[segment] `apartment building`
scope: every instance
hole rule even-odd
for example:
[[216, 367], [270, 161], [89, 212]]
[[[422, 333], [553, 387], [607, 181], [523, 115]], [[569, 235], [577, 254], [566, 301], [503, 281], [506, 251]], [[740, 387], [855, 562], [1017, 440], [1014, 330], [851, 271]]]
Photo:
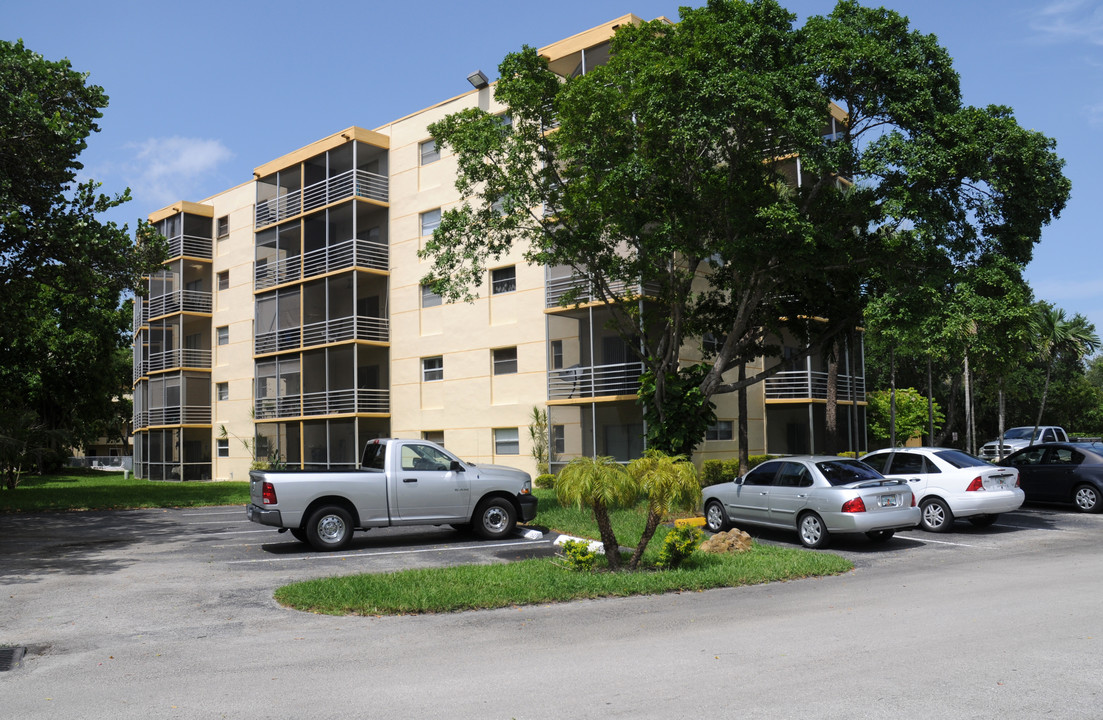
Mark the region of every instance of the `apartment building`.
[[[529, 429], [534, 408], [548, 412], [553, 470], [579, 455], [609, 455], [626, 462], [644, 450], [644, 420], [635, 396], [643, 368], [621, 338], [605, 328], [609, 310], [583, 293], [577, 306], [560, 307], [558, 300], [581, 281], [566, 268], [527, 266], [518, 253], [490, 269], [474, 303], [445, 303], [420, 282], [429, 266], [416, 255], [447, 209], [458, 202], [455, 159], [440, 152], [427, 132], [428, 125], [466, 107], [502, 112], [485, 85], [372, 130], [351, 126], [256, 168], [250, 180], [199, 202], [180, 201], [149, 216], [169, 241], [171, 258], [162, 271], [148, 279], [148, 292], [134, 307], [134, 468], [139, 477], [169, 480], [244, 479], [253, 460], [274, 459], [291, 467], [352, 468], [365, 441], [379, 436], [420, 437], [438, 441], [467, 460], [508, 464], [536, 472]], [[808, 359], [751, 388], [748, 417], [751, 454], [813, 451], [822, 437], [826, 376], [821, 360]], [[603, 62], [615, 27], [640, 20], [630, 14], [541, 49], [554, 72], [567, 76]], [[695, 459], [734, 456], [737, 418], [735, 395], [718, 398], [717, 418]], [[859, 357], [857, 376], [840, 378], [840, 427], [857, 413], [859, 433], [864, 436], [864, 388]], [[747, 369], [751, 373], [787, 360], [763, 357]], [[699, 346], [684, 348], [687, 361], [695, 359]]]

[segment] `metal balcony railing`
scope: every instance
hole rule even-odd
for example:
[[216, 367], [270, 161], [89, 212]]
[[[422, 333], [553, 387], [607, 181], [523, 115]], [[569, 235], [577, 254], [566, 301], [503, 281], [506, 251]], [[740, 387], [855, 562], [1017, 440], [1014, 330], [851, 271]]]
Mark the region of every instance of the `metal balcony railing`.
[[169, 258], [185, 256], [207, 259], [213, 259], [213, 240], [209, 237], [204, 237], [185, 235], [181, 234], [167, 239]]
[[381, 243], [353, 239], [311, 251], [301, 256], [296, 256], [256, 265], [254, 288], [260, 290], [303, 278], [321, 275], [338, 270], [356, 267], [388, 270], [389, 259], [387, 246]]
[[[783, 371], [765, 380], [765, 399], [791, 399], [795, 400], [814, 399], [827, 399], [828, 373], [807, 371]], [[839, 374], [837, 396], [839, 401], [850, 401], [852, 388], [857, 402], [865, 401], [865, 378]]]
[[142, 427], [168, 425], [195, 424], [210, 424], [212, 415], [210, 406], [199, 405], [201, 406], [177, 406], [157, 408], [150, 408], [147, 415], [147, 424]]
[[146, 303], [147, 317], [158, 317], [180, 312], [191, 312], [208, 313], [212, 312], [212, 293], [203, 291], [183, 290], [177, 290], [166, 294], [157, 296], [151, 296]]
[[[573, 302], [583, 304], [597, 301], [599, 298], [591, 282], [586, 278], [571, 276], [569, 277], [549, 279], [546, 282], [546, 308], [552, 308], [559, 307], [561, 299], [571, 291], [578, 289]], [[657, 288], [652, 285], [642, 285], [638, 283], [620, 282], [610, 283], [610, 290], [622, 297], [636, 297], [657, 292]]]
[[146, 373], [178, 368], [212, 368], [212, 350], [200, 349], [185, 349], [181, 348], [157, 353], [151, 353], [145, 367]]
[[275, 398], [258, 398], [255, 403], [254, 414], [257, 419], [270, 419], [342, 414], [369, 413], [384, 414], [389, 412], [389, 390], [371, 388], [351, 389], [351, 388]]
[[266, 201], [258, 202], [255, 209], [255, 227], [266, 226], [296, 215], [354, 196], [384, 202], [388, 202], [389, 190], [389, 181], [386, 176], [361, 170], [350, 170], [325, 180]]
[[644, 370], [643, 362], [634, 362], [594, 366], [577, 365], [561, 369], [548, 371], [548, 398], [552, 400], [558, 399], [587, 398], [616, 395], [636, 395], [639, 388], [639, 379]]
[[144, 298], [135, 296], [133, 304], [133, 316], [132, 329], [135, 333], [142, 327], [148, 323], [149, 316], [148, 307], [148, 301]]
[[364, 340], [378, 342], [389, 342], [389, 320], [385, 318], [362, 316], [347, 316], [347, 317], [307, 324], [302, 327], [257, 334], [255, 338], [254, 351], [257, 355], [332, 343], [354, 340]]

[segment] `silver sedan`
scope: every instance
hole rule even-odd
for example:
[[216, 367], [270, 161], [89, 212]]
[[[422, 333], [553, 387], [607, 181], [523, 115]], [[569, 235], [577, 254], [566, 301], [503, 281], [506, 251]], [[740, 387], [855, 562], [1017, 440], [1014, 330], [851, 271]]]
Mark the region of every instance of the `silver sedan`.
[[750, 524], [796, 530], [803, 545], [812, 548], [826, 547], [833, 533], [864, 533], [873, 541], [886, 542], [898, 530], [914, 528], [920, 521], [920, 512], [906, 481], [886, 478], [869, 466], [855, 460], [833, 456], [803, 456], [778, 459], [765, 462], [733, 481], [710, 486], [702, 490], [706, 525], [713, 532], [724, 530], [735, 524]]

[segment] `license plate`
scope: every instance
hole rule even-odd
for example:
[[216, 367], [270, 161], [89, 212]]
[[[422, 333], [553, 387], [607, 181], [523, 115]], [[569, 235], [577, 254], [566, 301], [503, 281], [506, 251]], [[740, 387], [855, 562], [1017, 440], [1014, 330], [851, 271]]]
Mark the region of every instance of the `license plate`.
[[895, 507], [899, 505], [899, 495], [880, 495], [880, 507], [884, 508]]

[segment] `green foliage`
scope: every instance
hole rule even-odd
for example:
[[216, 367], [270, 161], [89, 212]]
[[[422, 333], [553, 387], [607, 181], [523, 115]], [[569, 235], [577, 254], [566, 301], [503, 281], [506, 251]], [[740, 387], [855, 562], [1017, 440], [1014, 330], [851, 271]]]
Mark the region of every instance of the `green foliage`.
[[545, 474], [549, 472], [550, 462], [554, 460], [551, 456], [551, 451], [549, 442], [548, 419], [548, 413], [546, 409], [542, 409], [538, 406], [533, 406], [528, 427], [531, 443], [531, 452], [536, 464], [538, 473]]
[[561, 504], [592, 508], [610, 569], [617, 570], [620, 564], [619, 545], [609, 517], [609, 510], [630, 505], [638, 498], [639, 488], [627, 471], [611, 457], [579, 457], [572, 460], [559, 474], [555, 483], [556, 496]]
[[170, 507], [192, 507], [218, 505], [243, 505], [249, 503], [249, 482], [164, 482], [144, 480], [118, 472], [66, 468], [54, 475], [24, 475], [19, 487], [9, 491], [0, 492], [0, 512], [43, 512]]
[[633, 460], [628, 467], [628, 473], [638, 484], [641, 494], [647, 499], [648, 509], [647, 524], [630, 561], [630, 569], [635, 570], [642, 559], [645, 550], [660, 523], [674, 509], [694, 509], [701, 503], [701, 487], [697, 478], [696, 467], [683, 455], [670, 456], [658, 449], [649, 448], [643, 457]]
[[544, 473], [537, 476], [534, 480], [534, 486], [538, 488], [545, 489], [554, 488], [556, 477], [554, 474]]
[[[921, 437], [923, 433], [928, 427], [928, 399], [913, 388], [897, 388], [896, 393], [896, 406], [895, 425], [897, 441], [900, 446], [904, 445], [908, 439]], [[870, 432], [878, 438], [890, 438], [890, 408], [891, 392], [886, 390], [869, 393], [867, 397], [870, 416]], [[937, 403], [934, 403], [935, 428], [939, 427], [945, 419]]]
[[660, 567], [671, 569], [677, 568], [697, 550], [703, 538], [703, 533], [694, 526], [684, 525], [676, 527], [665, 535], [658, 561]]
[[1064, 311], [1046, 303], [1040, 303], [1035, 306], [1035, 312], [1031, 324], [1035, 339], [1035, 348], [1045, 367], [1045, 379], [1039, 411], [1035, 423], [1035, 433], [1043, 418], [1054, 363], [1060, 353], [1074, 359], [1078, 365], [1080, 358], [1093, 352], [1100, 347], [1100, 340], [1092, 324], [1079, 314], [1067, 319]]
[[595, 552], [590, 549], [590, 543], [584, 540], [565, 540], [562, 544], [562, 550], [566, 566], [573, 570], [583, 572], [589, 572], [593, 570], [597, 556]]
[[714, 404], [710, 402], [701, 388], [701, 384], [709, 370], [708, 365], [702, 363], [666, 373], [662, 383], [656, 383], [657, 376], [653, 370], [647, 370], [641, 375], [638, 396], [646, 423], [648, 446], [670, 454], [692, 455], [694, 449], [704, 438], [709, 425], [715, 422]]
[[[95, 181], [76, 182], [82, 166], [78, 160], [108, 100], [101, 87], [86, 84], [87, 75], [73, 70], [68, 60], [48, 61], [19, 42], [0, 41], [0, 221], [0, 313], [5, 319], [0, 328], [0, 406], [7, 410], [0, 418], [0, 435], [15, 439], [29, 428], [41, 428], [28, 445], [57, 450], [89, 441], [100, 434], [121, 435], [120, 398], [131, 385], [130, 365], [121, 352], [129, 347], [130, 311], [119, 299], [128, 288], [137, 287], [142, 276], [155, 271], [164, 255], [164, 245], [145, 223], [138, 223], [139, 244], [131, 238], [126, 227], [99, 221], [96, 216], [129, 200], [128, 190], [114, 197], [100, 194]], [[9, 478], [16, 468], [9, 454], [0, 459]]]
[[[711, 459], [703, 461], [700, 481], [702, 488], [730, 481], [739, 475], [739, 461], [737, 457], [727, 459]], [[748, 471], [765, 461], [777, 457], [772, 455], [753, 455], [748, 457]]]

